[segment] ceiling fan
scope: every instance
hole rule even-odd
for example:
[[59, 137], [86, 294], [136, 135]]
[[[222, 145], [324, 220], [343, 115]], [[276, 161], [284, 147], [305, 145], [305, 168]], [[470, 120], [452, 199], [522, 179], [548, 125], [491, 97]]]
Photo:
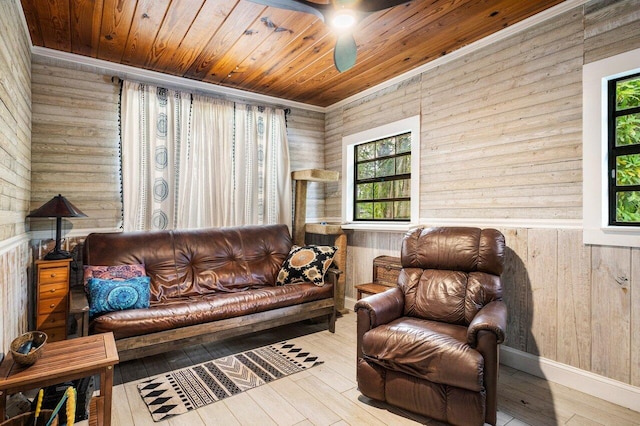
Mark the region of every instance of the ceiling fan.
[[412, 0], [333, 0], [328, 4], [322, 4], [304, 0], [248, 0], [254, 3], [289, 10], [312, 14], [316, 16], [324, 22], [329, 23], [340, 31], [338, 35], [334, 49], [334, 64], [339, 72], [346, 71], [355, 65], [357, 53], [357, 46], [351, 29], [367, 14], [387, 9], [410, 1]]

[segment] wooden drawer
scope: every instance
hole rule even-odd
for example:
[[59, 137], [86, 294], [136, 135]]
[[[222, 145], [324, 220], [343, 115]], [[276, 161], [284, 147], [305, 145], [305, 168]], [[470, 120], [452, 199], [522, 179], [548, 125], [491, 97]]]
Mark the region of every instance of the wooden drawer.
[[67, 309], [67, 298], [65, 294], [65, 297], [56, 299], [44, 299], [38, 300], [38, 308], [37, 312], [39, 316], [46, 314], [50, 314], [56, 312], [62, 312], [66, 317]]
[[397, 284], [398, 277], [402, 268], [401, 259], [397, 257], [387, 256], [379, 256], [374, 259], [373, 266], [373, 279], [375, 283], [377, 283], [389, 286], [396, 286]]
[[[44, 327], [39, 330], [47, 334], [47, 344], [54, 341], [58, 341], [66, 339], [66, 327], [56, 327], [50, 328]], [[46, 346], [45, 349], [46, 351]]]
[[68, 275], [69, 267], [56, 267], [54, 268], [40, 268], [39, 272], [38, 281], [40, 285], [51, 283], [55, 283], [64, 282], [68, 283]]
[[68, 293], [68, 282], [60, 283], [45, 284], [40, 286], [39, 291], [39, 299], [49, 299], [53, 298], [58, 299], [65, 297]]
[[48, 315], [39, 315], [37, 321], [37, 329], [41, 330], [45, 328], [49, 328], [66, 327], [66, 316], [65, 312], [53, 312]]

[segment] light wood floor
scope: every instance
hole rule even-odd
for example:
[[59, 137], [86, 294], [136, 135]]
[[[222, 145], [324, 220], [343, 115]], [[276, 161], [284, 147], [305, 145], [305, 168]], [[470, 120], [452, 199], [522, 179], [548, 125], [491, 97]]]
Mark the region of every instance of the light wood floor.
[[[363, 397], [357, 390], [355, 372], [355, 315], [351, 313], [338, 319], [335, 335], [328, 332], [325, 324], [297, 324], [222, 343], [179, 349], [170, 353], [120, 364], [116, 370], [112, 421], [113, 426], [170, 425], [198, 426], [203, 425], [392, 425], [443, 424], [430, 419], [399, 411]], [[157, 423], [152, 420], [136, 389], [137, 382], [146, 377], [282, 340], [290, 340], [321, 357], [324, 364], [256, 388], [188, 413]], [[500, 371], [498, 424], [511, 426], [526, 425], [640, 425], [640, 413], [632, 411], [510, 368], [502, 366]]]

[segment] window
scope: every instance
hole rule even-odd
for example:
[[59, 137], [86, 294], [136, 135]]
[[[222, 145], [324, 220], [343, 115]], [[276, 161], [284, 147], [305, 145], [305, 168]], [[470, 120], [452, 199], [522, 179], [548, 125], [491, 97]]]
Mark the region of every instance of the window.
[[343, 180], [342, 221], [346, 229], [387, 229], [391, 230], [408, 229], [410, 225], [418, 223], [419, 203], [420, 115], [412, 117], [347, 136], [343, 138]]
[[354, 169], [355, 175], [354, 220], [395, 221], [410, 221], [411, 185], [411, 133], [407, 132], [402, 134], [360, 144], [355, 146], [355, 162]]
[[640, 181], [638, 164], [640, 160], [640, 142], [638, 138], [640, 131], [640, 112], [637, 95], [629, 94], [629, 90], [636, 91], [640, 74], [640, 48], [584, 65], [583, 70], [583, 238], [584, 244], [593, 244], [632, 247], [640, 247], [640, 223], [638, 219], [638, 199], [640, 195]]
[[633, 76], [610, 80], [608, 85], [609, 103], [608, 135], [609, 145], [609, 190], [608, 194], [609, 202], [609, 225], [620, 226], [640, 225], [640, 73]]

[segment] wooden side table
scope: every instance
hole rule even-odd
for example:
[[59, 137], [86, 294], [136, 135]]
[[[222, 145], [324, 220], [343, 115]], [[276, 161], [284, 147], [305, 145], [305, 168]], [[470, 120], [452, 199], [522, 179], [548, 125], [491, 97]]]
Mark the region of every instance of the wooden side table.
[[78, 336], [88, 336], [89, 334], [88, 327], [89, 329], [89, 306], [86, 294], [83, 286], [71, 287], [69, 294], [69, 316], [74, 318], [78, 324], [78, 331], [77, 329]]
[[376, 294], [387, 290], [393, 287], [387, 285], [376, 283], [366, 283], [364, 284], [360, 284], [354, 286], [357, 291], [357, 300], [359, 300], [365, 295]]
[[100, 396], [104, 404], [102, 418], [98, 418], [98, 425], [110, 426], [111, 422], [113, 375], [113, 367], [119, 360], [114, 338], [112, 333], [104, 333], [46, 344], [42, 357], [33, 365], [28, 367], [23, 367], [15, 363], [10, 352], [6, 356], [4, 360], [0, 365], [0, 419], [4, 419], [6, 410], [6, 400], [9, 395], [94, 375], [100, 375]]

